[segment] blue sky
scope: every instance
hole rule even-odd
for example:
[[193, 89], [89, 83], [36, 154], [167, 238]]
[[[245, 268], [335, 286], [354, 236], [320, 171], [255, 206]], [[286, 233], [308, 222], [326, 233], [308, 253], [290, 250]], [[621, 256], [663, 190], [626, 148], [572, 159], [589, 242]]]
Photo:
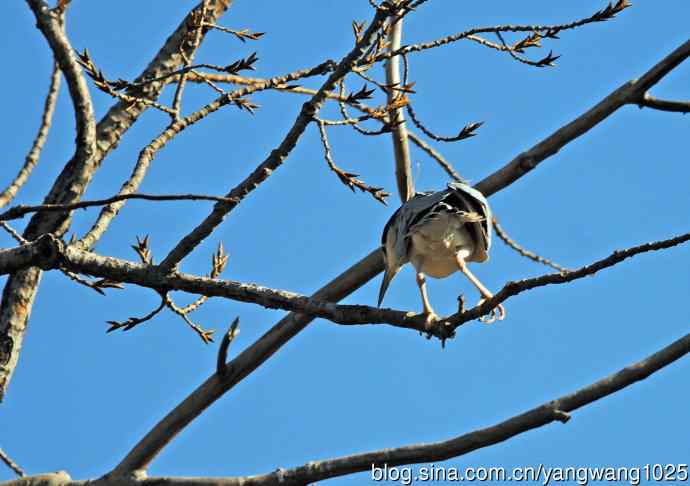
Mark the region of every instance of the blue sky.
[[[689, 332], [690, 246], [644, 255], [569, 285], [537, 289], [506, 301], [507, 320], [489, 327], [476, 322], [463, 327], [445, 350], [412, 332], [386, 326], [341, 327], [318, 319], [193, 423], [151, 464], [150, 475], [222, 476], [256, 474], [356, 452], [445, 439], [495, 423], [581, 387], [646, 356]], [[169, 311], [128, 333], [105, 334], [106, 322], [144, 314], [157, 305], [156, 293], [130, 286], [103, 297], [52, 272], [43, 277], [18, 367], [0, 412], [0, 446], [31, 474], [63, 469], [76, 478], [93, 478], [111, 469], [148, 430], [214, 370], [217, 345], [206, 346]], [[587, 109], [624, 82], [639, 76], [688, 38], [689, 3], [682, 0], [640, 1], [613, 21], [563, 33], [544, 48], [562, 56], [552, 69], [534, 69], [474, 44], [461, 43], [410, 56], [414, 108], [427, 125], [447, 136], [472, 120], [485, 122], [474, 139], [436, 146], [466, 178], [477, 182]], [[627, 106], [489, 201], [506, 230], [521, 244], [568, 267], [579, 267], [619, 249], [688, 232], [688, 133], [689, 117]], [[311, 126], [282, 168], [248, 198], [181, 266], [184, 271], [207, 274], [211, 255], [221, 240], [231, 258], [223, 277], [304, 293], [314, 291], [379, 244], [381, 228], [397, 205], [395, 194], [386, 208], [364, 193], [351, 194], [325, 166], [316, 127]], [[623, 391], [575, 412], [569, 424], [552, 424], [497, 445], [444, 463], [448, 466], [615, 466], [689, 462], [690, 450], [687, 404], [690, 361], [686, 359]], [[294, 94], [264, 93], [251, 98], [261, 106], [254, 117], [229, 106], [186, 131], [157, 155], [141, 192], [224, 194], [251, 171], [280, 142], [305, 100]], [[224, 65], [257, 50], [257, 76], [269, 77], [341, 57], [352, 47], [351, 21], [372, 18], [368, 1], [252, 2], [237, 0], [220, 24], [268, 32], [259, 42], [246, 44], [212, 31], [196, 60]], [[148, 62], [195, 2], [146, 1], [111, 4], [73, 0], [69, 13], [69, 34], [75, 49], [87, 48], [108, 78], [133, 78]], [[3, 2], [0, 51], [10, 74], [0, 78], [2, 104], [3, 186], [16, 174], [36, 131], [51, 64], [48, 48], [24, 2]], [[472, 27], [505, 23], [557, 23], [584, 17], [605, 6], [604, 1], [557, 2], [542, 1], [481, 3], [434, 0], [427, 3], [405, 23], [404, 42], [429, 40]], [[211, 209], [207, 203], [154, 203], [131, 201], [96, 248], [97, 253], [135, 260], [135, 236], [148, 234], [157, 261]], [[336, 162], [370, 183], [395, 192], [390, 136], [361, 137], [345, 127], [328, 130]], [[102, 165], [86, 195], [87, 199], [114, 195], [128, 175], [140, 149], [164, 128], [167, 116], [149, 110]], [[64, 89], [42, 160], [15, 203], [38, 204], [74, 148], [74, 117]], [[284, 313], [215, 298], [192, 317], [220, 334], [238, 314], [242, 332], [233, 345], [231, 356], [263, 334]], [[496, 241], [489, 263], [471, 267], [490, 289], [499, 289], [505, 282], [548, 272]], [[430, 281], [430, 300], [439, 314], [452, 313], [459, 292], [473, 304], [478, 297], [468, 281], [457, 275]], [[384, 305], [414, 311], [422, 308], [412, 271], [407, 267], [393, 280]], [[432, 160], [412, 147], [413, 170], [418, 189], [441, 189], [448, 179]], [[690, 65], [685, 63], [651, 91], [658, 98], [690, 99]], [[380, 276], [344, 301], [375, 306]], [[204, 87], [190, 86], [184, 106], [187, 113], [215, 96]], [[82, 235], [98, 213], [92, 209], [76, 213], [73, 230]], [[91, 87], [99, 119], [113, 101]], [[333, 485], [368, 484], [368, 473], [329, 481]], [[329, 105], [323, 115], [335, 119], [337, 111]], [[13, 477], [0, 467], [0, 480]], [[15, 246], [6, 235], [1, 246]], [[303, 84], [316, 87], [321, 78]]]

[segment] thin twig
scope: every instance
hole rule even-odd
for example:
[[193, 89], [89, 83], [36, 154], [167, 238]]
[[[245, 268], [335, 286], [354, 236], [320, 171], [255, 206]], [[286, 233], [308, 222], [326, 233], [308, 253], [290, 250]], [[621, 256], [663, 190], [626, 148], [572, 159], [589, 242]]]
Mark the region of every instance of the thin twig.
[[288, 133], [285, 136], [278, 147], [272, 151], [260, 165], [238, 185], [229, 192], [226, 196], [238, 202], [216, 204], [212, 212], [174, 247], [161, 263], [162, 269], [171, 270], [220, 224], [225, 218], [244, 198], [258, 187], [278, 168], [282, 165], [304, 132], [307, 126], [318, 112], [327, 98], [326, 93], [334, 90], [338, 82], [350, 72], [354, 63], [359, 59], [388, 16], [390, 12], [379, 9], [361, 40], [340, 62], [319, 90], [303, 107]]
[[[345, 86], [344, 79], [342, 79], [339, 84], [339, 95], [338, 104], [341, 115], [343, 118], [343, 120], [357, 120], [350, 117], [348, 113], [346, 104], [347, 102], [347, 98], [345, 95]], [[359, 133], [366, 136], [370, 136], [379, 135], [386, 132], [380, 130], [375, 131], [366, 129], [362, 127], [357, 123], [354, 123], [350, 125]], [[371, 118], [374, 116], [370, 113], [366, 114]]]
[[[199, 336], [204, 344], [208, 344], [213, 342], [213, 335], [216, 331], [213, 329], [205, 329], [191, 320], [188, 315], [189, 311], [185, 308], [181, 308], [177, 306], [167, 293], [164, 297], [166, 307], [167, 307], [177, 315], [184, 320], [187, 325]], [[192, 304], [197, 304], [195, 309], [208, 299], [207, 295], [202, 297]]]
[[[200, 109], [184, 118], [174, 121], [141, 151], [134, 169], [128, 180], [122, 186], [118, 195], [131, 194], [139, 188], [156, 154], [181, 132], [228, 104], [242, 100], [248, 95], [299, 79], [323, 74], [332, 70], [332, 61], [327, 61], [312, 68], [297, 71], [284, 75], [264, 80], [260, 83], [255, 83], [223, 95]], [[110, 204], [102, 209], [96, 221], [78, 244], [82, 247], [87, 248], [94, 244], [107, 229], [114, 218], [124, 205], [124, 200]], [[228, 194], [226, 204], [232, 204], [234, 196]]]
[[568, 272], [568, 269], [554, 262], [526, 249], [513, 240], [507, 233], [494, 216], [492, 222], [497, 234], [505, 244], [526, 258], [550, 267], [561, 272]]
[[467, 182], [442, 155], [413, 132], [408, 130], [408, 138], [416, 145], [436, 161], [449, 176], [456, 181]]
[[17, 465], [0, 447], [0, 460], [4, 463], [14, 472], [20, 477], [25, 477], [25, 473], [22, 468]]
[[23, 245], [29, 243], [26, 239], [7, 223], [4, 221], [0, 221], [0, 225], [14, 240]]
[[340, 181], [354, 192], [356, 188], [368, 193], [382, 204], [386, 205], [385, 198], [391, 195], [383, 190], [383, 188], [370, 186], [363, 181], [357, 178], [358, 174], [347, 172], [339, 168], [333, 161], [331, 148], [328, 139], [324, 121], [315, 117], [315, 122], [317, 125], [320, 133], [320, 137], [324, 151], [324, 157], [330, 170], [336, 174]]
[[129, 331], [138, 325], [151, 319], [157, 315], [162, 310], [165, 308], [165, 294], [161, 294], [161, 301], [158, 307], [153, 310], [144, 316], [140, 317], [131, 317], [124, 321], [106, 321], [111, 326], [107, 329], [106, 333], [121, 329], [124, 331]]
[[500, 31], [495, 32], [502, 45], [504, 49], [503, 50], [509, 53], [510, 56], [515, 60], [519, 62], [530, 66], [542, 68], [545, 67], [551, 67], [555, 66], [554, 62], [561, 56], [554, 56], [551, 50], [546, 57], [545, 57], [537, 61], [533, 61], [522, 56], [518, 55], [514, 49], [507, 45]]
[[70, 211], [74, 210], [107, 205], [115, 202], [132, 199], [155, 201], [170, 201], [193, 200], [199, 200], [221, 202], [228, 202], [228, 199], [224, 197], [203, 195], [199, 194], [184, 194], [156, 195], [132, 193], [130, 194], [119, 194], [105, 199], [81, 201], [76, 203], [66, 204], [19, 205], [8, 209], [0, 214], [0, 221], [7, 221], [22, 218], [27, 214], [45, 211]]
[[227, 373], [227, 369], [226, 365], [228, 352], [230, 344], [239, 333], [239, 315], [233, 321], [228, 331], [224, 335], [219, 348], [217, 359], [216, 373], [220, 376], [224, 377]]
[[205, 22], [204, 25], [222, 32], [234, 35], [237, 39], [244, 43], [245, 43], [247, 39], [252, 40], [257, 40], [265, 34], [265, 32], [250, 32], [249, 29], [236, 30], [227, 28], [213, 23], [209, 23]]
[[[147, 107], [140, 104], [133, 106], [118, 100], [110, 108], [96, 126], [96, 142], [93, 146], [95, 152], [91, 153], [92, 144], [86, 144], [89, 150], [78, 150], [55, 180], [45, 202], [50, 203], [69, 203], [80, 199], [100, 165], [106, 157], [118, 144], [123, 135], [132, 127]], [[4, 296], [0, 309], [0, 341], [13, 344], [6, 347], [0, 368], [0, 402], [3, 397], [17, 363], [29, 317], [40, 280], [40, 270], [34, 267], [26, 269], [10, 277], [5, 286]], [[177, 50], [186, 30], [186, 22], [194, 13], [194, 9], [171, 34], [152, 58], [139, 78], [150, 78], [158, 76], [177, 68], [181, 61]], [[64, 220], [61, 214], [45, 213], [34, 217], [27, 227], [26, 237], [32, 239], [48, 233], [55, 232], [60, 235], [67, 231], [70, 221]], [[208, 21], [216, 21], [232, 5], [232, 0], [212, 0]], [[153, 99], [158, 97], [165, 85], [161, 83], [154, 83], [143, 88], [141, 96]], [[51, 46], [54, 53], [69, 57], [74, 52], [68, 41], [66, 46]], [[77, 127], [82, 125], [80, 113], [86, 115], [92, 111], [88, 106], [79, 104]], [[32, 10], [34, 3], [40, 12], [52, 15], [46, 2], [32, 2]], [[74, 91], [69, 82], [74, 73], [65, 73], [70, 92]], [[90, 244], [95, 244], [100, 235], [91, 240]], [[83, 147], [82, 139], [78, 139], [78, 147]], [[59, 66], [64, 70], [58, 55]], [[58, 14], [58, 24], [62, 16]], [[83, 89], [88, 90], [86, 82]]]
[[627, 8], [631, 5], [628, 0], [618, 0], [615, 5], [610, 4], [607, 8], [601, 10], [589, 17], [565, 24], [541, 25], [501, 25], [475, 28], [462, 32], [428, 42], [403, 46], [394, 50], [380, 54], [373, 61], [378, 62], [398, 55], [422, 51], [446, 45], [469, 37], [478, 34], [485, 33], [508, 32], [532, 32], [543, 33], [544, 36], [552, 36], [559, 32], [574, 29], [589, 24], [609, 20], [614, 18], [616, 14]]
[[[190, 44], [189, 54], [185, 54], [184, 49], [180, 45], [180, 54], [184, 61], [184, 68], [191, 66], [201, 41], [204, 23], [207, 13], [207, 0], [202, 0], [201, 9], [196, 18], [190, 24], [193, 30], [192, 35], [192, 40]], [[186, 72], [181, 74], [175, 90], [172, 107], [172, 112], [173, 119], [179, 119], [181, 111], [181, 102], [184, 89], [186, 82], [187, 76]]]
[[617, 250], [607, 257], [575, 270], [559, 272], [507, 283], [503, 288], [490, 299], [464, 313], [452, 316], [446, 320], [454, 329], [465, 323], [485, 315], [500, 304], [511, 297], [532, 289], [553, 284], [563, 284], [595, 274], [604, 269], [609, 268], [631, 257], [647, 252], [667, 249], [690, 241], [690, 232], [667, 239], [643, 244], [623, 250]]
[[58, 96], [60, 86], [61, 74], [58, 63], [54, 61], [52, 71], [50, 84], [44, 104], [40, 127], [30, 150], [25, 159], [24, 164], [15, 178], [9, 185], [0, 195], [0, 208], [4, 207], [14, 198], [21, 187], [25, 184], [38, 161], [49, 132]]
[[475, 131], [483, 125], [483, 122], [476, 122], [470, 123], [464, 126], [457, 135], [448, 137], [436, 135], [423, 124], [420, 122], [410, 102], [406, 106], [407, 111], [415, 126], [416, 126], [426, 135], [436, 141], [443, 142], [451, 142], [460, 141], [472, 137], [476, 135]]

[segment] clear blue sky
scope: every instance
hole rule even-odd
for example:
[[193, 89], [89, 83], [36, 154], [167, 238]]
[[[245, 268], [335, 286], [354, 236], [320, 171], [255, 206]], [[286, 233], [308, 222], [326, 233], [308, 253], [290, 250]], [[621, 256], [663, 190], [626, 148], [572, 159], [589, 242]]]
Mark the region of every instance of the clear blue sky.
[[[384, 326], [341, 327], [319, 319], [188, 427], [152, 464], [150, 475], [224, 476], [254, 474], [356, 452], [445, 439], [492, 424], [588, 384], [650, 354], [689, 331], [690, 246], [645, 255], [570, 285], [538, 289], [507, 301], [508, 319], [490, 327], [475, 323], [463, 327], [445, 350], [412, 332]], [[128, 333], [105, 334], [105, 322], [145, 314], [158, 303], [155, 292], [129, 287], [102, 297], [54, 272], [44, 275], [17, 370], [0, 411], [0, 445], [30, 474], [65, 469], [75, 478], [94, 478], [113, 467], [139, 438], [213, 371], [218, 345], [206, 346], [169, 311]], [[594, 104], [624, 82], [638, 76], [688, 38], [689, 2], [682, 0], [640, 1], [614, 20], [565, 33], [544, 48], [562, 56], [554, 69], [534, 69], [474, 44], [461, 43], [410, 57], [416, 112], [436, 132], [451, 134], [470, 121], [485, 121], [476, 138], [438, 147], [463, 175], [476, 183]], [[688, 116], [625, 107], [489, 201], [504, 226], [519, 243], [571, 268], [602, 258], [615, 250], [689, 231]], [[183, 262], [183, 271], [205, 274], [219, 240], [231, 256], [225, 277], [308, 294], [375, 248], [382, 228], [398, 201], [385, 208], [366, 194], [352, 194], [327, 170], [315, 128], [311, 126], [283, 167], [234, 211], [220, 229]], [[617, 466], [688, 462], [690, 447], [688, 413], [690, 362], [687, 358], [636, 385], [574, 413], [568, 425], [554, 424], [448, 462], [446, 466]], [[262, 106], [254, 117], [228, 106], [182, 134], [157, 156], [141, 191], [156, 194], [190, 192], [222, 195], [255, 167], [278, 144], [297, 115], [304, 97], [266, 92], [251, 99]], [[352, 47], [351, 21], [371, 18], [368, 1], [237, 2], [221, 21], [224, 26], [269, 32], [257, 43], [244, 44], [213, 31], [196, 59], [225, 65], [257, 49], [259, 58], [256, 75], [268, 77], [341, 57]], [[131, 78], [141, 71], [195, 2], [154, 1], [110, 3], [73, 0], [69, 13], [69, 34], [75, 49], [87, 48], [108, 78]], [[1, 3], [0, 51], [7, 70], [0, 80], [2, 106], [3, 186], [15, 175], [35, 135], [51, 65], [49, 50], [24, 2]], [[556, 23], [584, 17], [605, 6], [605, 1], [456, 2], [433, 0], [424, 5], [405, 25], [406, 42], [428, 40], [476, 26], [504, 23]], [[155, 259], [159, 259], [210, 210], [209, 204], [130, 202], [95, 250], [100, 253], [134, 260], [134, 236], [149, 234]], [[371, 183], [395, 192], [390, 137], [358, 137], [347, 127], [330, 130], [336, 162]], [[64, 90], [42, 160], [15, 203], [39, 203], [73, 150], [74, 116]], [[139, 150], [167, 124], [166, 116], [150, 111], [130, 130], [96, 176], [86, 198], [113, 195], [130, 172]], [[230, 352], [232, 356], [267, 330], [283, 313], [216, 298], [192, 317], [221, 334], [235, 316], [241, 316], [241, 333]], [[547, 272], [496, 241], [490, 262], [472, 267], [489, 288], [498, 289], [507, 281]], [[462, 291], [473, 304], [478, 295], [466, 280], [457, 275], [430, 283], [431, 302], [440, 314], [451, 314]], [[421, 309], [413, 273], [407, 268], [393, 281], [384, 304], [399, 309]], [[690, 99], [690, 64], [685, 63], [652, 90], [656, 97]], [[448, 178], [433, 162], [413, 147], [414, 172], [419, 189], [443, 188]], [[346, 300], [375, 306], [380, 276]], [[189, 86], [185, 109], [190, 110], [214, 96], [205, 87]], [[79, 235], [88, 229], [97, 211], [79, 211], [73, 227]], [[102, 116], [113, 101], [92, 87], [97, 116]], [[330, 481], [335, 485], [368, 484], [368, 473]], [[1, 246], [14, 246], [9, 237], [1, 235]], [[0, 466], [0, 481], [13, 476]]]

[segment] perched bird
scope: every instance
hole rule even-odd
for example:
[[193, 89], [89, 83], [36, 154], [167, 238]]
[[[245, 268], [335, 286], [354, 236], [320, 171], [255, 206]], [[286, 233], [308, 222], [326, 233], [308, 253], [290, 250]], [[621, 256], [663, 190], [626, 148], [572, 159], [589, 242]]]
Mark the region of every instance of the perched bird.
[[[385, 261], [385, 271], [380, 289], [378, 302], [380, 306], [390, 282], [405, 263], [411, 262], [416, 271], [416, 280], [420, 290], [426, 321], [430, 323], [438, 319], [431, 306], [427, 295], [425, 275], [437, 278], [445, 278], [459, 269], [481, 293], [480, 303], [491, 298], [492, 294], [467, 267], [467, 262], [484, 262], [489, 258], [488, 253], [491, 243], [492, 215], [488, 202], [482, 193], [465, 183], [453, 181], [444, 191], [419, 193], [405, 203], [394, 213], [385, 226], [382, 235], [382, 245]], [[488, 318], [482, 318], [488, 323], [505, 318], [505, 309], [500, 304]]]

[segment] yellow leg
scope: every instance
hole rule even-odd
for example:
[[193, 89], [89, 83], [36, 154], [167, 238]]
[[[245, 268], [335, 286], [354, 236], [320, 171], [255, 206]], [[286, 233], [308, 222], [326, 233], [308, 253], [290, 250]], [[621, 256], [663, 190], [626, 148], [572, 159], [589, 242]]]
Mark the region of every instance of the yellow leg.
[[423, 312], [426, 316], [426, 322], [428, 326], [439, 318], [438, 317], [433, 310], [429, 302], [426, 286], [426, 280], [424, 274], [421, 272], [417, 272], [416, 276], [416, 280], [420, 291], [423, 304]]
[[[458, 266], [461, 271], [479, 291], [482, 297], [479, 303], [480, 304], [493, 297], [493, 295], [468, 268], [466, 263], [460, 255], [456, 255], [456, 259]], [[502, 304], [499, 304], [496, 309], [492, 310], [491, 316], [487, 318], [481, 318], [482, 322], [489, 324], [495, 321], [496, 319], [503, 320], [507, 314]]]

